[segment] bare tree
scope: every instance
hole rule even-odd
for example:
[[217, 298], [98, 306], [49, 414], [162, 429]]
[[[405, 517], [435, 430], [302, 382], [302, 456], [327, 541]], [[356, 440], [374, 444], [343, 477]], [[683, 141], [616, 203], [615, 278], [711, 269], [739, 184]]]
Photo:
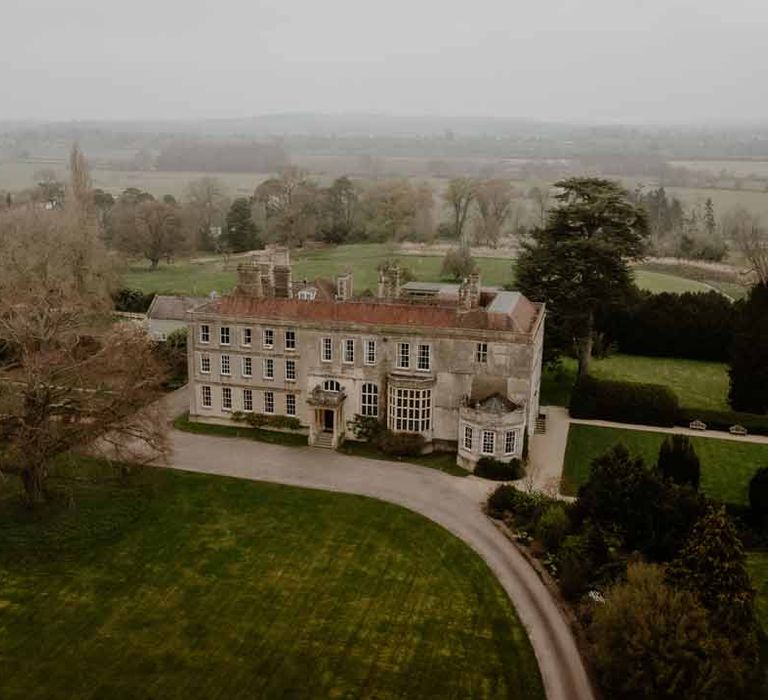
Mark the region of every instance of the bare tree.
[[[54, 457], [80, 445], [97, 444], [119, 458], [136, 457], [139, 451], [145, 460], [162, 453], [165, 447], [165, 424], [153, 403], [164, 375], [145, 332], [137, 327], [115, 326], [100, 338], [93, 336], [92, 328], [108, 325], [110, 302], [105, 283], [109, 271], [90, 269], [86, 279], [76, 279], [81, 257], [69, 254], [72, 239], [83, 240], [76, 223], [65, 213], [28, 210], [0, 215], [0, 341], [8, 346], [19, 367], [5, 376], [0, 388], [0, 467], [20, 473], [29, 503], [38, 503], [46, 497], [46, 480]], [[105, 259], [96, 251], [87, 256], [92, 261]]]
[[476, 192], [478, 216], [478, 220], [475, 229], [475, 238], [478, 243], [487, 245], [496, 246], [507, 222], [512, 212], [513, 204], [514, 189], [508, 181], [496, 179], [482, 181], [478, 184]]
[[539, 226], [544, 227], [546, 223], [546, 217], [551, 195], [549, 187], [545, 186], [534, 186], [529, 192], [529, 196], [534, 202], [536, 209], [536, 214]]
[[723, 218], [722, 225], [725, 236], [734, 241], [744, 256], [751, 272], [756, 276], [756, 280], [761, 283], [768, 283], [768, 231], [762, 224], [759, 218], [743, 207], [737, 206], [727, 212]]
[[186, 199], [183, 214], [185, 225], [189, 232], [189, 238], [194, 241], [195, 247], [204, 250], [215, 250], [215, 242], [212, 237], [212, 229], [216, 227], [223, 228], [225, 217], [230, 204], [220, 181], [213, 177], [206, 176], [192, 182], [187, 186]]
[[452, 213], [452, 230], [455, 237], [459, 240], [461, 245], [466, 245], [464, 238], [464, 230], [469, 214], [471, 206], [475, 199], [477, 184], [474, 179], [463, 177], [451, 179], [443, 196], [447, 206], [449, 207]]

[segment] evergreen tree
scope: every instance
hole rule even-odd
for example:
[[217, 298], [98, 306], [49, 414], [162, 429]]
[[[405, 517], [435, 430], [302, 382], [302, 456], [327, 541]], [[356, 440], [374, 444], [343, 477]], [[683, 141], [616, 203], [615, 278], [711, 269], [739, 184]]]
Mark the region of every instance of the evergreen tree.
[[550, 211], [546, 225], [532, 232], [517, 261], [517, 286], [531, 300], [547, 302], [548, 312], [548, 339], [550, 351], [570, 349], [575, 341], [578, 348], [579, 376], [588, 375], [595, 332], [595, 317], [598, 311], [621, 303], [632, 294], [633, 282], [629, 261], [641, 258], [646, 248], [648, 229], [645, 210], [631, 201], [629, 194], [616, 183], [599, 178], [573, 178], [556, 183], [558, 205]]
[[754, 516], [761, 522], [768, 522], [768, 467], [762, 467], [755, 472], [750, 481], [749, 486], [749, 500], [751, 509]]
[[750, 582], [743, 545], [733, 524], [722, 506], [711, 505], [697, 522], [679, 556], [670, 566], [668, 574], [671, 583], [694, 593], [711, 614], [713, 624], [737, 643], [741, 653], [751, 656], [755, 650], [754, 590]]
[[714, 237], [716, 230], [716, 222], [713, 202], [711, 198], [707, 198], [705, 205], [705, 212], [704, 216], [705, 228], [709, 237]]
[[747, 299], [738, 304], [736, 318], [729, 373], [730, 377], [729, 404], [736, 410], [762, 414], [768, 412], [768, 283], [761, 283], [752, 288]]
[[673, 435], [664, 440], [660, 448], [657, 464], [657, 470], [662, 477], [679, 485], [690, 485], [695, 489], [699, 489], [700, 479], [700, 461], [689, 439], [683, 435]]
[[260, 249], [264, 247], [259, 237], [259, 231], [252, 218], [250, 202], [247, 198], [237, 198], [232, 203], [226, 217], [226, 227], [222, 237], [225, 246], [232, 252], [244, 252], [249, 250]]

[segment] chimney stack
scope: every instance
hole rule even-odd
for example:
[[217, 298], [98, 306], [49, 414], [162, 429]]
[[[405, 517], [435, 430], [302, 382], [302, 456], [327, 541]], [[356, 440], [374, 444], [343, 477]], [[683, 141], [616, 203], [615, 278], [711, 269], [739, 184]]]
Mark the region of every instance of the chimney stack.
[[351, 271], [347, 271], [339, 276], [336, 281], [336, 299], [339, 301], [345, 301], [351, 299], [353, 295], [353, 279]]

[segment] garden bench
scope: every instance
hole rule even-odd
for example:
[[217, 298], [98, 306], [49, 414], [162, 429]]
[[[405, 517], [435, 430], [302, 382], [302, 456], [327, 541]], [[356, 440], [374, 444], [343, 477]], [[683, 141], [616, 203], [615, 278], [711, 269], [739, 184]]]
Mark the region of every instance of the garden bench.
[[699, 420], [695, 420], [690, 422], [689, 429], [703, 431], [707, 429], [707, 424]]
[[740, 425], [734, 425], [729, 428], [729, 432], [734, 435], [742, 436], [746, 436], [748, 432], [746, 428]]

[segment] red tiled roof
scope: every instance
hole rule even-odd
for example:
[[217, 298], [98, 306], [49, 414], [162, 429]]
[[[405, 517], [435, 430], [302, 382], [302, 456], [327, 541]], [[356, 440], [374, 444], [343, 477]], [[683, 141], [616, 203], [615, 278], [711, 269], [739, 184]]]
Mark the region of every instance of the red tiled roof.
[[508, 331], [524, 333], [531, 332], [541, 307], [521, 296], [511, 314], [489, 313], [482, 308], [460, 313], [456, 308], [425, 305], [370, 301], [313, 301], [279, 298], [259, 298], [236, 293], [211, 302], [196, 311], [204, 313], [222, 314], [228, 316], [255, 317], [326, 323], [355, 323], [379, 326], [417, 326], [428, 327]]

